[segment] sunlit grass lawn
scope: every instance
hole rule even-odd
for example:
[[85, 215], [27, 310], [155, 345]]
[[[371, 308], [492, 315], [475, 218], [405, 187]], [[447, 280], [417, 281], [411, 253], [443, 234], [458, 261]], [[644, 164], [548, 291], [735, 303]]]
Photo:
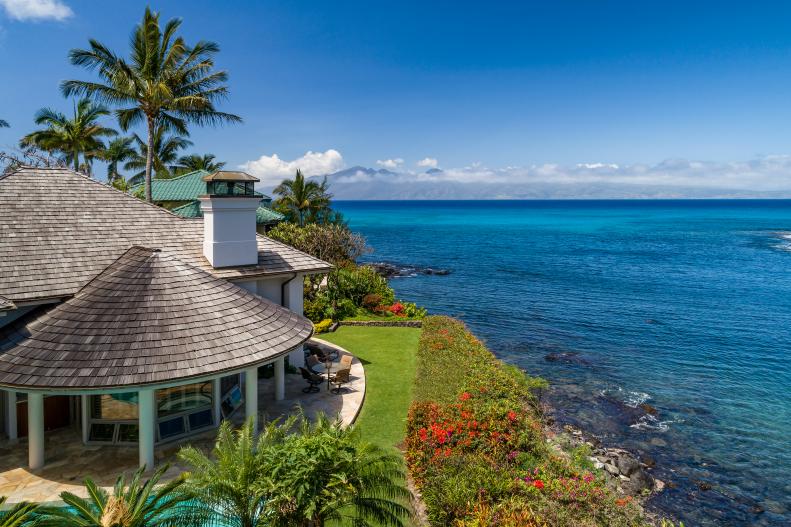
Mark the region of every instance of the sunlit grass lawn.
[[317, 336], [343, 347], [360, 359], [364, 366], [366, 377], [366, 393], [364, 405], [355, 425], [365, 440], [387, 447], [394, 447], [404, 439], [407, 412], [411, 401], [415, 375], [417, 346], [421, 330], [416, 328], [388, 327], [363, 327], [342, 326], [335, 332]]

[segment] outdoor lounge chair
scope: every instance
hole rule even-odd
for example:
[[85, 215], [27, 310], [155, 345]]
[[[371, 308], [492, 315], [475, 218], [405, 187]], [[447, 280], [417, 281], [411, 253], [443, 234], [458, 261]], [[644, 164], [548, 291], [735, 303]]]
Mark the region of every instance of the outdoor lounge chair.
[[299, 367], [303, 379], [307, 380], [308, 386], [302, 389], [303, 393], [315, 393], [320, 391], [319, 386], [325, 381], [321, 376], [306, 369], [302, 367]]
[[349, 382], [350, 378], [350, 368], [339, 369], [334, 375], [330, 376], [330, 383], [335, 386], [331, 391], [336, 394], [339, 394], [341, 390], [343, 385]]
[[338, 369], [350, 369], [353, 358], [352, 355], [346, 354], [340, 359], [340, 368]]

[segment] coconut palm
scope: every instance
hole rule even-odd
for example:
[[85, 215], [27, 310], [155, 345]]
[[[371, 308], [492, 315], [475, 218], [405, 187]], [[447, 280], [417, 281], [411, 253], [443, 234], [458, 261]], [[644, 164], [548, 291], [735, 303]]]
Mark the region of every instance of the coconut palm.
[[[35, 527], [38, 523], [39, 519], [36, 515], [39, 509], [38, 504], [26, 502], [21, 502], [6, 510], [0, 512], [0, 527]], [[0, 495], [0, 509], [2, 508], [7, 499], [6, 497]]]
[[134, 133], [133, 137], [137, 148], [131, 159], [124, 165], [124, 169], [137, 171], [130, 180], [130, 184], [135, 185], [144, 182], [149, 161], [157, 178], [168, 178], [173, 176], [172, 166], [178, 159], [179, 151], [192, 145], [191, 141], [183, 137], [168, 134], [165, 126], [158, 126], [154, 132], [153, 139], [150, 143], [153, 147], [153, 154], [149, 157], [148, 143]]
[[163, 465], [146, 482], [142, 481], [144, 468], [137, 470], [127, 485], [123, 475], [118, 478], [111, 494], [99, 487], [89, 478], [84, 481], [89, 498], [81, 498], [69, 492], [63, 492], [60, 496], [67, 507], [49, 511], [42, 522], [45, 527], [141, 527], [200, 526], [204, 519], [196, 508], [191, 505], [194, 497], [184, 491], [184, 477], [178, 477], [169, 482], [159, 485], [159, 481], [168, 467]]
[[34, 120], [36, 124], [47, 126], [23, 137], [19, 145], [24, 148], [33, 146], [47, 152], [59, 154], [67, 164], [72, 164], [76, 171], [81, 169], [89, 171], [92, 161], [104, 148], [103, 138], [118, 135], [115, 130], [102, 126], [99, 122], [100, 118], [109, 114], [107, 107], [93, 102], [89, 99], [83, 98], [76, 102], [74, 106], [73, 117], [69, 118], [64, 114], [49, 108], [42, 108], [37, 112]]
[[120, 137], [110, 141], [104, 150], [100, 152], [99, 157], [108, 163], [107, 170], [107, 180], [108, 184], [114, 185], [117, 180], [124, 180], [118, 170], [119, 164], [132, 159], [135, 156], [136, 152], [132, 145], [134, 139], [131, 137]]
[[[251, 418], [238, 430], [234, 430], [229, 421], [223, 421], [219, 429], [216, 443], [211, 458], [191, 445], [180, 450], [178, 457], [191, 468], [186, 474], [187, 488], [198, 497], [198, 502], [206, 507], [212, 525], [221, 525], [229, 527], [257, 527], [270, 524], [271, 514], [267, 508], [268, 498], [265, 469], [263, 465], [263, 456], [267, 449], [282, 444], [285, 434], [285, 426], [279, 426], [275, 423], [268, 424], [256, 439], [253, 422]], [[293, 424], [291, 420], [286, 422], [286, 426]]]
[[305, 180], [303, 173], [298, 169], [293, 180], [285, 179], [272, 191], [280, 197], [275, 201], [274, 206], [285, 213], [291, 220], [303, 226], [307, 220], [318, 215], [321, 211], [329, 209], [331, 196], [328, 192], [326, 179], [320, 184], [314, 181]]
[[227, 72], [215, 70], [213, 57], [220, 49], [214, 42], [200, 41], [190, 48], [176, 33], [181, 25], [181, 20], [173, 19], [160, 28], [159, 14], [146, 8], [142, 21], [135, 29], [132, 35], [130, 56], [128, 60], [116, 55], [103, 44], [93, 39], [89, 41], [90, 49], [74, 49], [69, 53], [72, 64], [96, 70], [101, 82], [73, 80], [63, 82], [62, 91], [66, 94], [83, 94], [120, 107], [115, 112], [124, 131], [139, 123], [145, 123], [147, 130], [147, 156], [145, 170], [145, 199], [151, 202], [151, 182], [154, 160], [154, 140], [157, 127], [164, 126], [183, 136], [187, 135], [187, 124], [213, 125], [231, 122], [241, 122], [241, 118], [235, 115], [218, 111], [214, 104], [228, 95]]
[[216, 156], [212, 154], [205, 154], [203, 155], [195, 154], [180, 157], [174, 169], [178, 173], [186, 173], [201, 170], [211, 173], [221, 170], [225, 166], [226, 162], [216, 162], [215, 159]]
[[2, 119], [0, 119], [0, 128], [8, 128], [9, 126], [8, 122]]
[[332, 421], [320, 413], [313, 424], [302, 416], [298, 433], [289, 435], [279, 448], [268, 449], [264, 461], [270, 489], [270, 500], [268, 506], [273, 512], [273, 526], [321, 527], [330, 521], [363, 527], [374, 525], [383, 526], [403, 526], [411, 514], [406, 505], [412, 493], [404, 486], [405, 474], [402, 461], [396, 453], [362, 441], [353, 429], [344, 427], [339, 419]]

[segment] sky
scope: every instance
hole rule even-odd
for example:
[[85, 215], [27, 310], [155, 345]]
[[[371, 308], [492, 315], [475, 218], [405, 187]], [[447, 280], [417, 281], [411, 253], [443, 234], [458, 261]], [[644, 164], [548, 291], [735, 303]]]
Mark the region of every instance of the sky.
[[[785, 2], [468, 2], [226, 2], [191, 0], [150, 4], [166, 18], [183, 18], [182, 33], [189, 44], [203, 38], [220, 43], [217, 66], [230, 72], [230, 96], [220, 109], [241, 115], [245, 123], [221, 128], [192, 129], [193, 152], [212, 152], [231, 166], [251, 171], [269, 185], [301, 168], [312, 176], [357, 166], [389, 169], [410, 184], [433, 177], [436, 182], [572, 185], [583, 198], [585, 184], [719, 188], [791, 194], [791, 3]], [[12, 125], [0, 131], [0, 149], [12, 149], [19, 137], [33, 129], [32, 115], [43, 105], [67, 111], [72, 104], [61, 97], [58, 86], [63, 79], [90, 78], [91, 74], [67, 63], [68, 49], [85, 46], [92, 37], [120, 53], [127, 51], [129, 36], [147, 3], [130, 1], [0, 0], [0, 117]], [[442, 168], [433, 176], [423, 175], [429, 168]]]

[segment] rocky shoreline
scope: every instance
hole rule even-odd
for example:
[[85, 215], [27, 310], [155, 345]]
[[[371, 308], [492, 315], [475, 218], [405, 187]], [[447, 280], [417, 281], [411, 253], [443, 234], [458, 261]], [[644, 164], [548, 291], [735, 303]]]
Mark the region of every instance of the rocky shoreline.
[[[646, 509], [646, 501], [666, 488], [667, 484], [651, 474], [656, 466], [656, 460], [646, 455], [637, 455], [623, 448], [604, 446], [598, 439], [578, 428], [568, 424], [561, 425], [549, 416], [546, 432], [551, 441], [560, 448], [563, 443], [567, 449], [586, 447], [590, 450], [589, 460], [594, 468], [600, 471], [605, 477], [609, 486], [625, 497], [631, 497], [637, 502], [648, 519], [659, 526], [661, 520], [659, 516]], [[544, 415], [550, 416], [552, 410], [548, 408]]]
[[393, 278], [412, 277], [420, 275], [429, 275], [444, 276], [449, 275], [451, 271], [447, 269], [398, 264], [390, 262], [366, 262], [365, 264], [375, 269], [378, 274], [388, 279]]

